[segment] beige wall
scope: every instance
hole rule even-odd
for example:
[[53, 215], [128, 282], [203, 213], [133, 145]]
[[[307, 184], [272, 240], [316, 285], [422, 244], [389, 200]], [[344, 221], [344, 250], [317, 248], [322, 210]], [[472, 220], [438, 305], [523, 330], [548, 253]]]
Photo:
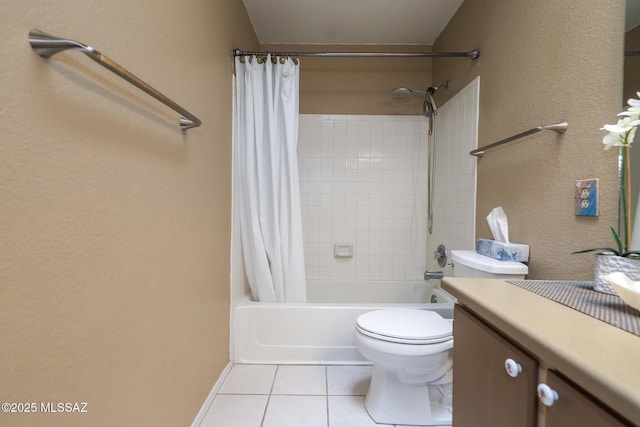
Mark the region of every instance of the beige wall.
[[[375, 114], [404, 115], [421, 114], [422, 108], [422, 96], [415, 96], [408, 100], [396, 100], [391, 96], [392, 88], [405, 87], [424, 90], [431, 84], [432, 58], [332, 58], [302, 57], [300, 68], [300, 113], [305, 114]], [[338, 45], [333, 46], [295, 45], [274, 45], [264, 44], [262, 50], [285, 52], [307, 52], [311, 51], [334, 52], [431, 52], [431, 46], [424, 45], [410, 46], [361, 46]]]
[[[241, 0], [172, 0], [108, 1], [82, 0], [17, 2], [0, 0], [0, 130], [0, 307], [0, 402], [88, 402], [87, 414], [0, 414], [1, 426], [185, 426], [191, 423], [229, 358], [229, 256], [231, 205], [231, 133], [232, 47], [259, 47]], [[32, 27], [93, 45], [201, 118], [204, 126], [181, 133], [177, 125], [179, 115], [75, 51], [62, 53], [49, 60], [40, 59], [30, 48], [26, 36]]]
[[[573, 250], [612, 245], [608, 227], [617, 224], [617, 166], [615, 150], [603, 151], [601, 126], [615, 121], [621, 105], [624, 1], [618, 0], [557, 1], [466, 0], [434, 45], [436, 51], [477, 48], [481, 50], [481, 58], [475, 62], [434, 60], [434, 80], [450, 79], [453, 85], [442, 97], [452, 95], [477, 75], [481, 77], [480, 96], [479, 146], [485, 145], [536, 126], [567, 119], [570, 129], [561, 138], [552, 132], [545, 132], [491, 151], [478, 161], [477, 222], [477, 237], [491, 237], [485, 218], [492, 208], [502, 205], [508, 215], [511, 239], [528, 243], [531, 251], [530, 279], [593, 279], [593, 255], [570, 255]], [[600, 178], [600, 217], [574, 217], [574, 181], [585, 178]]]

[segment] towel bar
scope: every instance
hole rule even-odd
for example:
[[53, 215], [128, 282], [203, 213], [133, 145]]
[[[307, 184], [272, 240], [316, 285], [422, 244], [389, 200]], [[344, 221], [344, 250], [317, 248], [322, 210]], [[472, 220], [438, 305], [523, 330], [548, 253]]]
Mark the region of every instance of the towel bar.
[[477, 157], [481, 157], [485, 152], [487, 150], [521, 138], [541, 131], [548, 130], [552, 130], [557, 132], [561, 134], [565, 133], [568, 126], [568, 122], [564, 121], [553, 124], [540, 126], [539, 126], [518, 134], [504, 139], [494, 143], [472, 150], [469, 154]]
[[198, 118], [130, 72], [92, 47], [76, 41], [57, 37], [39, 30], [34, 29], [29, 32], [29, 42], [34, 51], [42, 57], [48, 58], [62, 51], [70, 49], [75, 49], [79, 50], [93, 60], [135, 86], [158, 100], [183, 116], [180, 119], [180, 129], [185, 130], [191, 128], [200, 126], [202, 122]]

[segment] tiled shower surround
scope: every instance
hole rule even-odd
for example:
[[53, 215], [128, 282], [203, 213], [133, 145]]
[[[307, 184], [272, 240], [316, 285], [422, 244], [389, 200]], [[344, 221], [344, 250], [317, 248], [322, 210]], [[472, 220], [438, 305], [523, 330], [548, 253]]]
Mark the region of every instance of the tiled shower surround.
[[[420, 116], [300, 115], [298, 152], [305, 252], [306, 277], [310, 279], [403, 280], [422, 280], [424, 269], [441, 270], [434, 261], [433, 253], [438, 244], [443, 243], [449, 249], [474, 249], [475, 217], [476, 159], [468, 154], [477, 144], [479, 78], [475, 79], [438, 110], [436, 184], [433, 234], [427, 234], [427, 120]], [[334, 258], [334, 245], [353, 245], [353, 258]], [[445, 269], [447, 276], [452, 271]]]
[[[420, 279], [425, 267], [426, 233], [427, 121], [421, 116], [300, 115], [298, 153], [305, 250], [306, 277], [312, 279], [402, 280]], [[334, 245], [353, 245], [353, 257], [334, 257]]]
[[[431, 271], [443, 270], [437, 264], [433, 255], [439, 244], [444, 244], [449, 251], [456, 249], [474, 249], [475, 244], [476, 188], [476, 166], [477, 158], [468, 154], [478, 146], [479, 89], [480, 81], [479, 76], [438, 109], [437, 130], [437, 154], [436, 177], [434, 197], [434, 220], [433, 233], [427, 237], [427, 268]], [[446, 275], [451, 275], [452, 270], [448, 267], [444, 269]]]

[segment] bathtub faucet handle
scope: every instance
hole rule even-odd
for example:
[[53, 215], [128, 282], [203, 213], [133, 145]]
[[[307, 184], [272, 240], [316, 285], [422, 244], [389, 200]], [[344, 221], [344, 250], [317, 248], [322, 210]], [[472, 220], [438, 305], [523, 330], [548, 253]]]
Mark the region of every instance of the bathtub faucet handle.
[[442, 271], [436, 272], [429, 272], [428, 270], [424, 272], [424, 280], [438, 280], [442, 279], [444, 275]]

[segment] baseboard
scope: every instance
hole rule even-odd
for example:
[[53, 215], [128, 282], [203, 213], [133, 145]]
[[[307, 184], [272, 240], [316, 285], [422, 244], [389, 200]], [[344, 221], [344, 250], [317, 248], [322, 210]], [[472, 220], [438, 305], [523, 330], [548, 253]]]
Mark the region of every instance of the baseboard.
[[230, 371], [233, 364], [230, 360], [221, 373], [218, 379], [212, 388], [208, 396], [199, 411], [190, 427], [200, 427], [204, 418], [222, 384]]

